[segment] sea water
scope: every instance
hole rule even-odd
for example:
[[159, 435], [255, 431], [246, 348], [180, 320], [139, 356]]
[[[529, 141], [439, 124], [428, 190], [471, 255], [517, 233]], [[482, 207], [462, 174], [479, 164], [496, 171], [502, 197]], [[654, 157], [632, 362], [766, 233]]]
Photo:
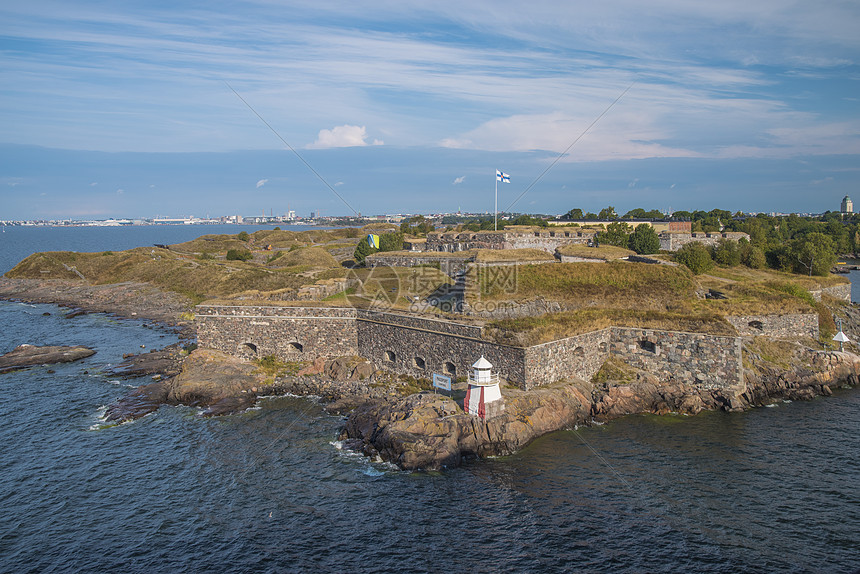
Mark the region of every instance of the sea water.
[[[430, 473], [407, 473], [340, 449], [336, 439], [343, 419], [326, 414], [316, 400], [294, 397], [264, 398], [255, 409], [231, 416], [203, 419], [194, 407], [165, 407], [132, 423], [109, 425], [102, 419], [105, 406], [145, 380], [121, 381], [110, 373], [125, 353], [151, 349], [176, 341], [175, 335], [146, 322], [95, 314], [66, 319], [56, 306], [0, 302], [0, 353], [21, 343], [89, 345], [98, 353], [80, 362], [0, 374], [0, 571], [253, 572], [853, 572], [860, 568], [860, 439], [860, 390], [838, 390], [832, 397], [739, 413], [705, 413], [695, 416], [631, 416], [602, 425], [551, 433], [513, 456], [471, 461], [459, 468]], [[31, 228], [18, 244], [0, 234], [2, 272], [35, 249], [119, 250], [139, 245], [184, 241], [205, 232], [237, 233], [235, 226], [222, 229], [150, 228], [78, 230]]]

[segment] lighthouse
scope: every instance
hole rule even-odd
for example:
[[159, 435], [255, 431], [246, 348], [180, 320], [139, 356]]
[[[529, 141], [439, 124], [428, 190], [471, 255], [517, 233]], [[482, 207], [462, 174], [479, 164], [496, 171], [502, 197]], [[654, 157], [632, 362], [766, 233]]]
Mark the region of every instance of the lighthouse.
[[500, 390], [498, 373], [492, 373], [492, 364], [482, 356], [472, 365], [473, 371], [469, 373], [467, 393], [464, 402], [464, 409], [467, 413], [485, 420], [502, 414], [504, 410], [504, 402]]

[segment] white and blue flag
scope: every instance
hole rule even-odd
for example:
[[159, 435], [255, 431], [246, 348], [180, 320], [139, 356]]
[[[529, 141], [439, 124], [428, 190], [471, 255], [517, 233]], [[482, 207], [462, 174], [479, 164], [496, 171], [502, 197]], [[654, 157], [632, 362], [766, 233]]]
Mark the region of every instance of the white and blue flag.
[[509, 175], [498, 170], [496, 170], [496, 179], [497, 181], [501, 181], [504, 183], [510, 183], [510, 177]]

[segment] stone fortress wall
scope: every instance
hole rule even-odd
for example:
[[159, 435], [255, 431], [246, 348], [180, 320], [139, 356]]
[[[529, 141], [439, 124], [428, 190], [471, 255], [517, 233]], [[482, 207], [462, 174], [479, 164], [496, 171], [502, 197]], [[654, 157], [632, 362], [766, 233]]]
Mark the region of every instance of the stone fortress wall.
[[685, 245], [691, 243], [700, 243], [706, 246], [711, 247], [717, 245], [720, 240], [725, 239], [735, 241], [739, 241], [742, 237], [749, 241], [750, 237], [748, 234], [741, 232], [713, 232], [709, 233], [703, 232], [664, 232], [659, 234], [660, 244], [660, 249], [667, 251], [676, 251]]
[[[742, 337], [721, 336], [660, 330], [613, 327], [529, 347], [515, 347], [484, 340], [481, 326], [422, 317], [403, 313], [342, 308], [302, 307], [249, 307], [202, 305], [197, 308], [198, 343], [202, 346], [245, 357], [273, 355], [285, 360], [310, 360], [320, 357], [359, 355], [390, 371], [426, 378], [435, 373], [458, 377], [466, 375], [472, 363], [483, 354], [504, 379], [526, 390], [567, 378], [591, 379], [609, 355], [614, 355], [632, 365], [647, 370], [664, 379], [686, 383], [699, 388], [728, 388], [743, 384], [741, 353]], [[817, 315], [738, 318], [747, 333], [794, 337], [817, 335]], [[761, 321], [761, 329], [748, 325], [754, 321]]]
[[[558, 247], [570, 244], [589, 244], [595, 237], [599, 229], [565, 229], [530, 231], [504, 231], [429, 233], [422, 250], [432, 252], [454, 252], [476, 249], [515, 249], [532, 248], [554, 253]], [[676, 251], [686, 244], [695, 242], [714, 247], [721, 239], [737, 241], [743, 238], [750, 239], [748, 234], [741, 232], [715, 232], [711, 233], [670, 230], [659, 233], [661, 250]]]

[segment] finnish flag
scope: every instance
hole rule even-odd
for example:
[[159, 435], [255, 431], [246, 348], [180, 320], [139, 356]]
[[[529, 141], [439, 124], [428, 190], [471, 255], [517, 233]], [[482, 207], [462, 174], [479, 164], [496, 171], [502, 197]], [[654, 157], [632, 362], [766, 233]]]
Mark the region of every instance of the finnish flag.
[[509, 175], [498, 170], [496, 170], [496, 179], [497, 181], [501, 181], [504, 183], [510, 183], [510, 177]]

